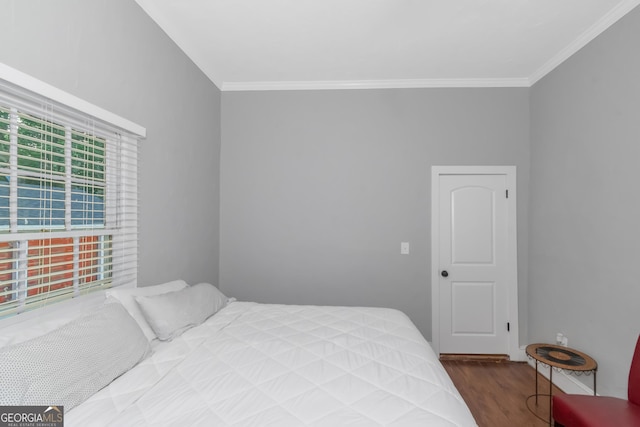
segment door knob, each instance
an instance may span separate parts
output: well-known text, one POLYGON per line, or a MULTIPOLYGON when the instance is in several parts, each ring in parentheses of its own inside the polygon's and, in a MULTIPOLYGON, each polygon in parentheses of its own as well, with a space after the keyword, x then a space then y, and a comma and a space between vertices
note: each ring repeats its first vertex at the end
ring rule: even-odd
POLYGON ((448 273, 446 270, 444 270, 441 272, 441 276, 445 278, 448 277, 449 274, 448 273))

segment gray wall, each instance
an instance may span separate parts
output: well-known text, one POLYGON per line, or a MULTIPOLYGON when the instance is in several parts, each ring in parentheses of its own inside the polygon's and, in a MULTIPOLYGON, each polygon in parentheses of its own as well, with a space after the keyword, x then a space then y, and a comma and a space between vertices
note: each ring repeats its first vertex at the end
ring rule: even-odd
POLYGON ((219 273, 222 290, 238 298, 268 302, 388 306, 404 310, 430 340, 430 165, 518 165, 519 265, 521 343, 551 340, 561 331, 569 337, 569 344, 592 354, 600 363, 600 392, 624 396, 629 363, 640 322, 640 242, 640 202, 638 195, 640 144, 640 8, 634 11, 530 89, 441 89, 220 93, 132 0, 0 0, 3 22, 3 42, 0 61, 146 127, 149 134, 141 149, 140 281, 143 285, 178 278, 216 282, 219 273), (399 242, 411 241, 411 256, 399 255, 399 242))
POLYGON ((218 271, 219 161, 220 137, 220 92, 156 25, 133 0, 0 0, 3 42, 0 51, 0 61, 107 110, 114 112, 147 128, 148 137, 142 144, 140 159, 140 258, 139 280, 142 286, 176 278, 217 283, 218 271))
POLYGON ((521 327, 526 337, 526 305, 527 212, 529 164, 529 89, 389 89, 383 90, 247 92, 223 92, 222 99, 221 212, 220 285, 224 293, 243 299, 263 302, 381 306, 397 308, 408 314, 428 340, 431 336, 430 237, 430 166, 435 165, 517 165, 519 183, 519 256, 521 296, 521 327), (411 255, 400 255, 400 241, 411 242, 411 255))
MULTIPOLYGON (((529 291, 529 337, 531 341, 553 341, 558 331, 568 336, 570 346, 584 350, 599 362, 598 390, 601 394, 626 396, 627 376, 634 345, 640 330, 640 169, 640 8, 636 9, 535 85, 531 91, 531 173, 529 291)), ((584 381, 590 386, 592 379, 584 381)))

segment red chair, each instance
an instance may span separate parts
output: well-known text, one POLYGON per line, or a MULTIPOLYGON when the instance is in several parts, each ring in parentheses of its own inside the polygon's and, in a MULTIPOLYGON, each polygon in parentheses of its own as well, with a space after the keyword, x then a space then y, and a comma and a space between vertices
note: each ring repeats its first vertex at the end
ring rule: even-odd
POLYGON ((630 369, 628 385, 628 400, 611 397, 564 394, 553 396, 553 416, 556 427, 640 427, 640 338, 639 336, 635 349, 630 369))

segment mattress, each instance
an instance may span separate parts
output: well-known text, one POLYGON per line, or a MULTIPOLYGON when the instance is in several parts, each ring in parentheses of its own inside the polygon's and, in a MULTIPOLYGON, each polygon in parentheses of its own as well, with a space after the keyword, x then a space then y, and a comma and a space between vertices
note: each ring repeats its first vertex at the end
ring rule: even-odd
POLYGON ((155 343, 152 355, 65 415, 65 426, 305 426, 476 426, 471 413, 429 345, 406 315, 394 309, 279 305, 233 302, 205 322, 167 343, 155 343))

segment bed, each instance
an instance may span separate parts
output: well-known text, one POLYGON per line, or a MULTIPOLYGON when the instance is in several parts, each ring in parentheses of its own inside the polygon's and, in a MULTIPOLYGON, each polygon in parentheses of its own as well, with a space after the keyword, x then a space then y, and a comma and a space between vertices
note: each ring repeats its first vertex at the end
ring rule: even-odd
MULTIPOLYGON (((476 426, 472 415, 431 348, 407 316, 397 310, 380 308, 279 305, 235 301, 225 299, 211 316, 198 325, 181 330, 168 340, 151 339, 138 331, 145 341, 144 353, 132 368, 126 367, 114 380, 65 413, 65 426, 160 426, 164 425, 261 426, 476 426)), ((118 343, 133 349, 125 337, 118 337, 118 343)), ((140 313, 127 312, 139 325, 140 313)))

